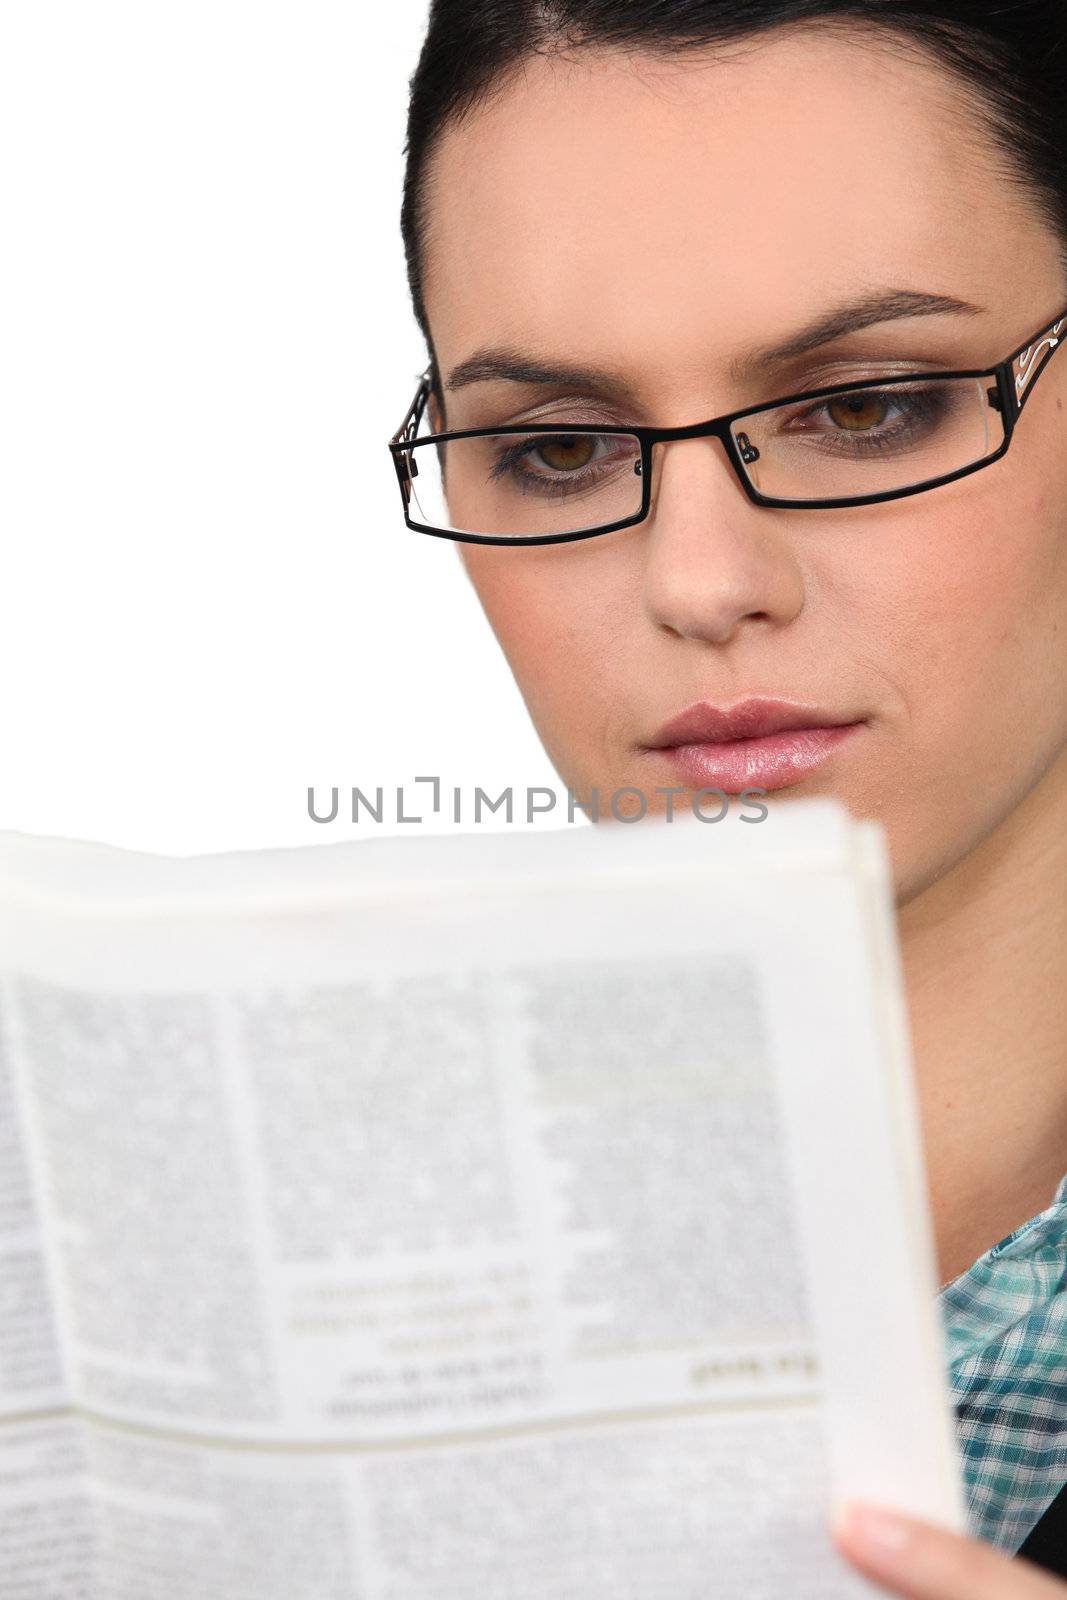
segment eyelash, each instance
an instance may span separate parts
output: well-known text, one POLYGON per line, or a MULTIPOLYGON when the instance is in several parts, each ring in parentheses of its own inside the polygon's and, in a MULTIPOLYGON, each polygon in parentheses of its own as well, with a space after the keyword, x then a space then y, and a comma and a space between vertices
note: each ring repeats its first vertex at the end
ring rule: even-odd
MULTIPOLYGON (((567 437, 566 432, 561 429, 560 433, 539 435, 521 439, 500 451, 496 457, 489 473, 489 481, 496 481, 510 474, 512 479, 523 491, 549 496, 554 493, 569 497, 582 488, 590 487, 600 474, 596 467, 586 467, 580 471, 553 477, 546 474, 527 472, 521 469, 520 462, 530 453, 567 437)), ((598 441, 620 437, 612 434, 596 435, 598 441)))
MULTIPOLYGON (((851 432, 846 429, 831 430, 825 436, 830 448, 838 448, 838 442, 855 453, 866 452, 874 453, 910 441, 924 425, 945 415, 951 396, 947 386, 932 384, 925 386, 919 384, 914 387, 901 385, 881 389, 874 387, 854 392, 853 398, 886 402, 890 406, 908 405, 907 414, 893 426, 870 432, 851 432)), ((797 414, 803 417, 811 417, 825 412, 835 396, 827 396, 813 406, 797 414)))

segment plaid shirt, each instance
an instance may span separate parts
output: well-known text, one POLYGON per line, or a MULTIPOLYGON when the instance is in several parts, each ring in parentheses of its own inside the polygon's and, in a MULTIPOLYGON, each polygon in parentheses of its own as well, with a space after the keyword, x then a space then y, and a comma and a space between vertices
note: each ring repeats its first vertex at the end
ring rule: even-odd
POLYGON ((1014 1553, 1067 1481, 1067 1176, 1063 1177, 1050 1206, 995 1245, 939 1293, 972 1532, 1014 1553))

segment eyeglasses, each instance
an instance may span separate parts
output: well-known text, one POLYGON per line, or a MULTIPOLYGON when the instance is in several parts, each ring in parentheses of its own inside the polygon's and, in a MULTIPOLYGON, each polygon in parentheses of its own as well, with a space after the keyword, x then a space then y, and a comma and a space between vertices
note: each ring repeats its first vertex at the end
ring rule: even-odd
POLYGON ((408 528, 471 544, 558 544, 604 534, 643 521, 652 505, 652 446, 677 440, 716 437, 749 500, 760 506, 807 509, 862 506, 916 494, 956 480, 993 463, 1006 453, 1023 407, 1067 326, 1067 310, 1013 353, 988 369, 903 374, 810 390, 688 426, 671 428, 572 425, 558 421, 420 434, 432 388, 432 367, 422 375, 414 400, 390 443, 408 528))

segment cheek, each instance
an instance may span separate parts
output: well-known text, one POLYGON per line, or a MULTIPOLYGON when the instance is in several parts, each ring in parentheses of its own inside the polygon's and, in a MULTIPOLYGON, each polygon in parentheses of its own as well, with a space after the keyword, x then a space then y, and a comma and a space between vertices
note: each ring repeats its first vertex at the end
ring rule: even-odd
POLYGON ((1067 673, 1067 522, 1054 495, 1013 485, 1013 492, 965 498, 931 521, 929 541, 906 540, 908 563, 895 571, 890 653, 910 722, 911 755, 933 783, 970 776, 988 787, 1033 783, 1067 739, 1067 699, 1062 689, 1067 673))
POLYGON ((535 721, 593 722, 604 699, 607 685, 619 681, 614 665, 628 620, 639 605, 639 589, 630 570, 614 571, 604 549, 591 552, 580 543, 543 550, 463 547, 463 562, 535 721))

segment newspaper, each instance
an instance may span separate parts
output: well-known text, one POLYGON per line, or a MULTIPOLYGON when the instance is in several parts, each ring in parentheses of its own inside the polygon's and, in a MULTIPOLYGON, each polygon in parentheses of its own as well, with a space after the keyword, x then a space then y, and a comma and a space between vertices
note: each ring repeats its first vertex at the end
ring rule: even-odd
POLYGON ((827 1519, 842 1496, 858 1495, 964 1527, 883 835, 822 800, 787 807, 758 828, 708 829, 697 822, 416 838, 180 860, 12 834, 0 838, 0 1592, 10 1600, 411 1600, 844 1600, 876 1592, 832 1550, 827 1519))

